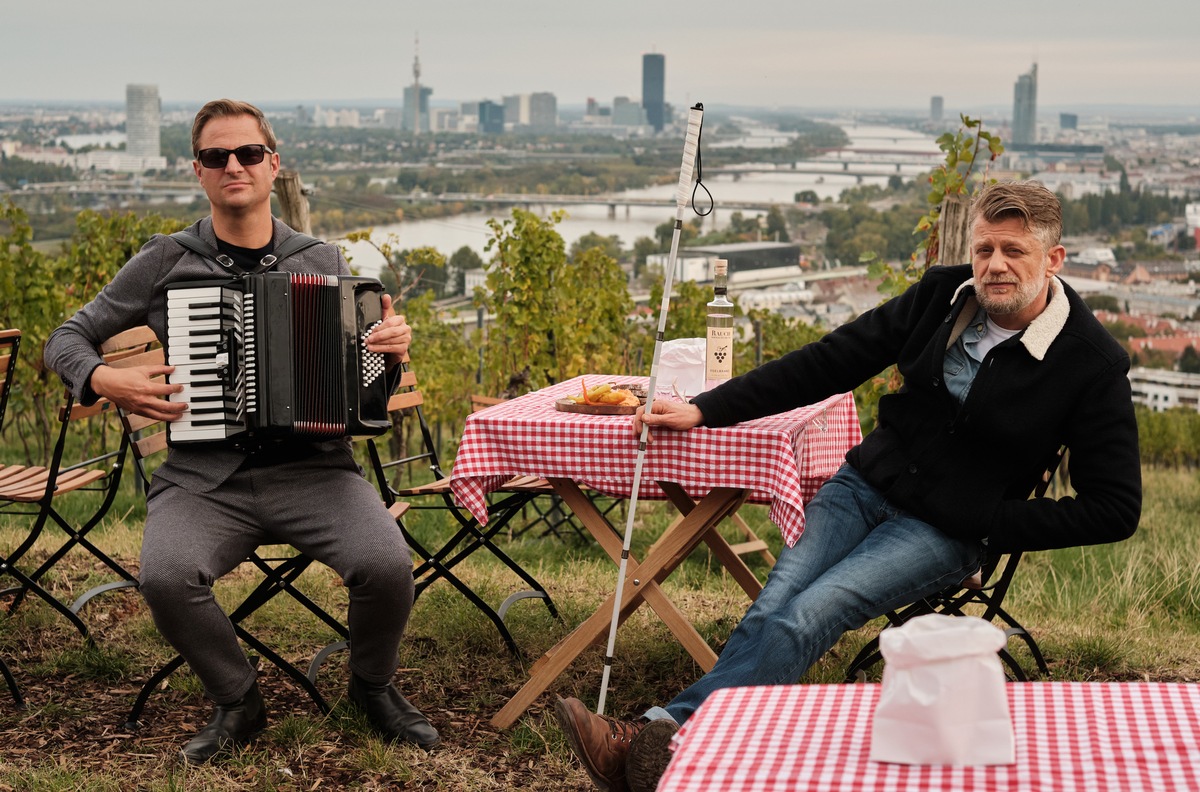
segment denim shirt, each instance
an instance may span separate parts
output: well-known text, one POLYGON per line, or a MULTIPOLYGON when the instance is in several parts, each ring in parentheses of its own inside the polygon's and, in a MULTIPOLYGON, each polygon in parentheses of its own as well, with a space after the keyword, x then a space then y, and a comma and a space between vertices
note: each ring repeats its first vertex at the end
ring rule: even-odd
POLYGON ((972 383, 980 367, 985 353, 979 352, 976 347, 987 331, 987 318, 985 309, 979 307, 971 322, 955 342, 947 350, 944 357, 943 374, 945 385, 950 394, 954 396, 960 406, 965 402, 972 383))

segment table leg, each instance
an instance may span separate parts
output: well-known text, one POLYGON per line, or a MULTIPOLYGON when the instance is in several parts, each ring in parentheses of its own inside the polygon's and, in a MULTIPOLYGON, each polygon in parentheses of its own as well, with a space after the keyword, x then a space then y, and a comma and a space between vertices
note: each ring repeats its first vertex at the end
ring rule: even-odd
MULTIPOLYGON (((643 598, 662 620, 698 664, 707 672, 715 664, 717 656, 687 618, 669 599, 658 585, 665 577, 665 573, 656 580, 643 578, 637 559, 631 554, 627 568, 627 585, 641 585, 643 598)), ((564 501, 588 528, 615 563, 619 564, 623 544, 607 519, 583 493, 575 482, 567 480, 552 481, 564 501)), ((640 603, 639 599, 625 605, 620 615, 621 623, 640 603)), ((664 532, 664 536, 672 535, 682 517, 664 532)), ((705 530, 706 537, 712 531, 705 530)))
MULTIPOLYGON (((700 500, 678 524, 664 534, 641 564, 629 563, 621 604, 620 621, 624 620, 641 602, 660 598, 667 616, 659 614, 673 631, 686 625, 688 631, 695 633, 689 622, 666 598, 657 585, 686 558, 711 528, 739 507, 748 493, 741 489, 717 488, 700 500)), ((582 624, 543 656, 532 668, 530 679, 491 720, 492 725, 502 729, 510 726, 588 646, 599 641, 608 631, 616 592, 608 595, 602 605, 582 624)), ((606 519, 602 531, 594 516, 575 512, 611 556, 609 547, 615 540, 606 519)), ((560 492, 574 511, 576 507, 572 490, 579 491, 571 481, 569 486, 564 483, 560 492)), ((558 490, 562 480, 550 480, 558 490)), ((617 558, 621 548, 617 544, 617 558)))
MULTIPOLYGON (((762 584, 748 567, 736 551, 714 528, 706 532, 703 538, 719 561, 730 573, 751 599, 755 600, 762 589, 762 584)), ((681 514, 686 515, 696 506, 695 501, 675 482, 657 482, 681 514)), ((731 519, 737 514, 730 514, 731 519)))

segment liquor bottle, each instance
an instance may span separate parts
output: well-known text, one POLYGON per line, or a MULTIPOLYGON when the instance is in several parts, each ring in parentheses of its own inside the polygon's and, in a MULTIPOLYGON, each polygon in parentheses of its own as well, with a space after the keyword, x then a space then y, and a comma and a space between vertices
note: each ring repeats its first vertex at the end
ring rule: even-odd
POLYGON ((716 259, 713 276, 715 297, 707 305, 706 361, 705 369, 705 391, 715 387, 733 376, 733 304, 727 297, 728 268, 726 259, 716 259))

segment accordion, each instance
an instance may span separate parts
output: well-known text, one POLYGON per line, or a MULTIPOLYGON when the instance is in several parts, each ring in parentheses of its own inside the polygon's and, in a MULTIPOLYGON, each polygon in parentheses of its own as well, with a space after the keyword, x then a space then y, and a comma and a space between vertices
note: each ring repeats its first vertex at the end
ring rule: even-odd
POLYGON ((375 279, 272 272, 227 280, 179 282, 167 285, 166 363, 176 368, 166 380, 184 387, 169 400, 189 403, 189 410, 167 426, 171 444, 227 440, 240 447, 289 438, 329 439, 350 435, 378 435, 389 428, 384 355, 366 351, 365 339, 382 320, 382 285, 375 279))

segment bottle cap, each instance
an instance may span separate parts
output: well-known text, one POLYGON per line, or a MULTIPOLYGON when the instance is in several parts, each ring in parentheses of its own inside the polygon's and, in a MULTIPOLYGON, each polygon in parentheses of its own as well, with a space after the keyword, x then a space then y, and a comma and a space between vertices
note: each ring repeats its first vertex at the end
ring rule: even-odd
POLYGON ((718 258, 714 263, 714 276, 721 276, 727 274, 727 260, 718 258))

